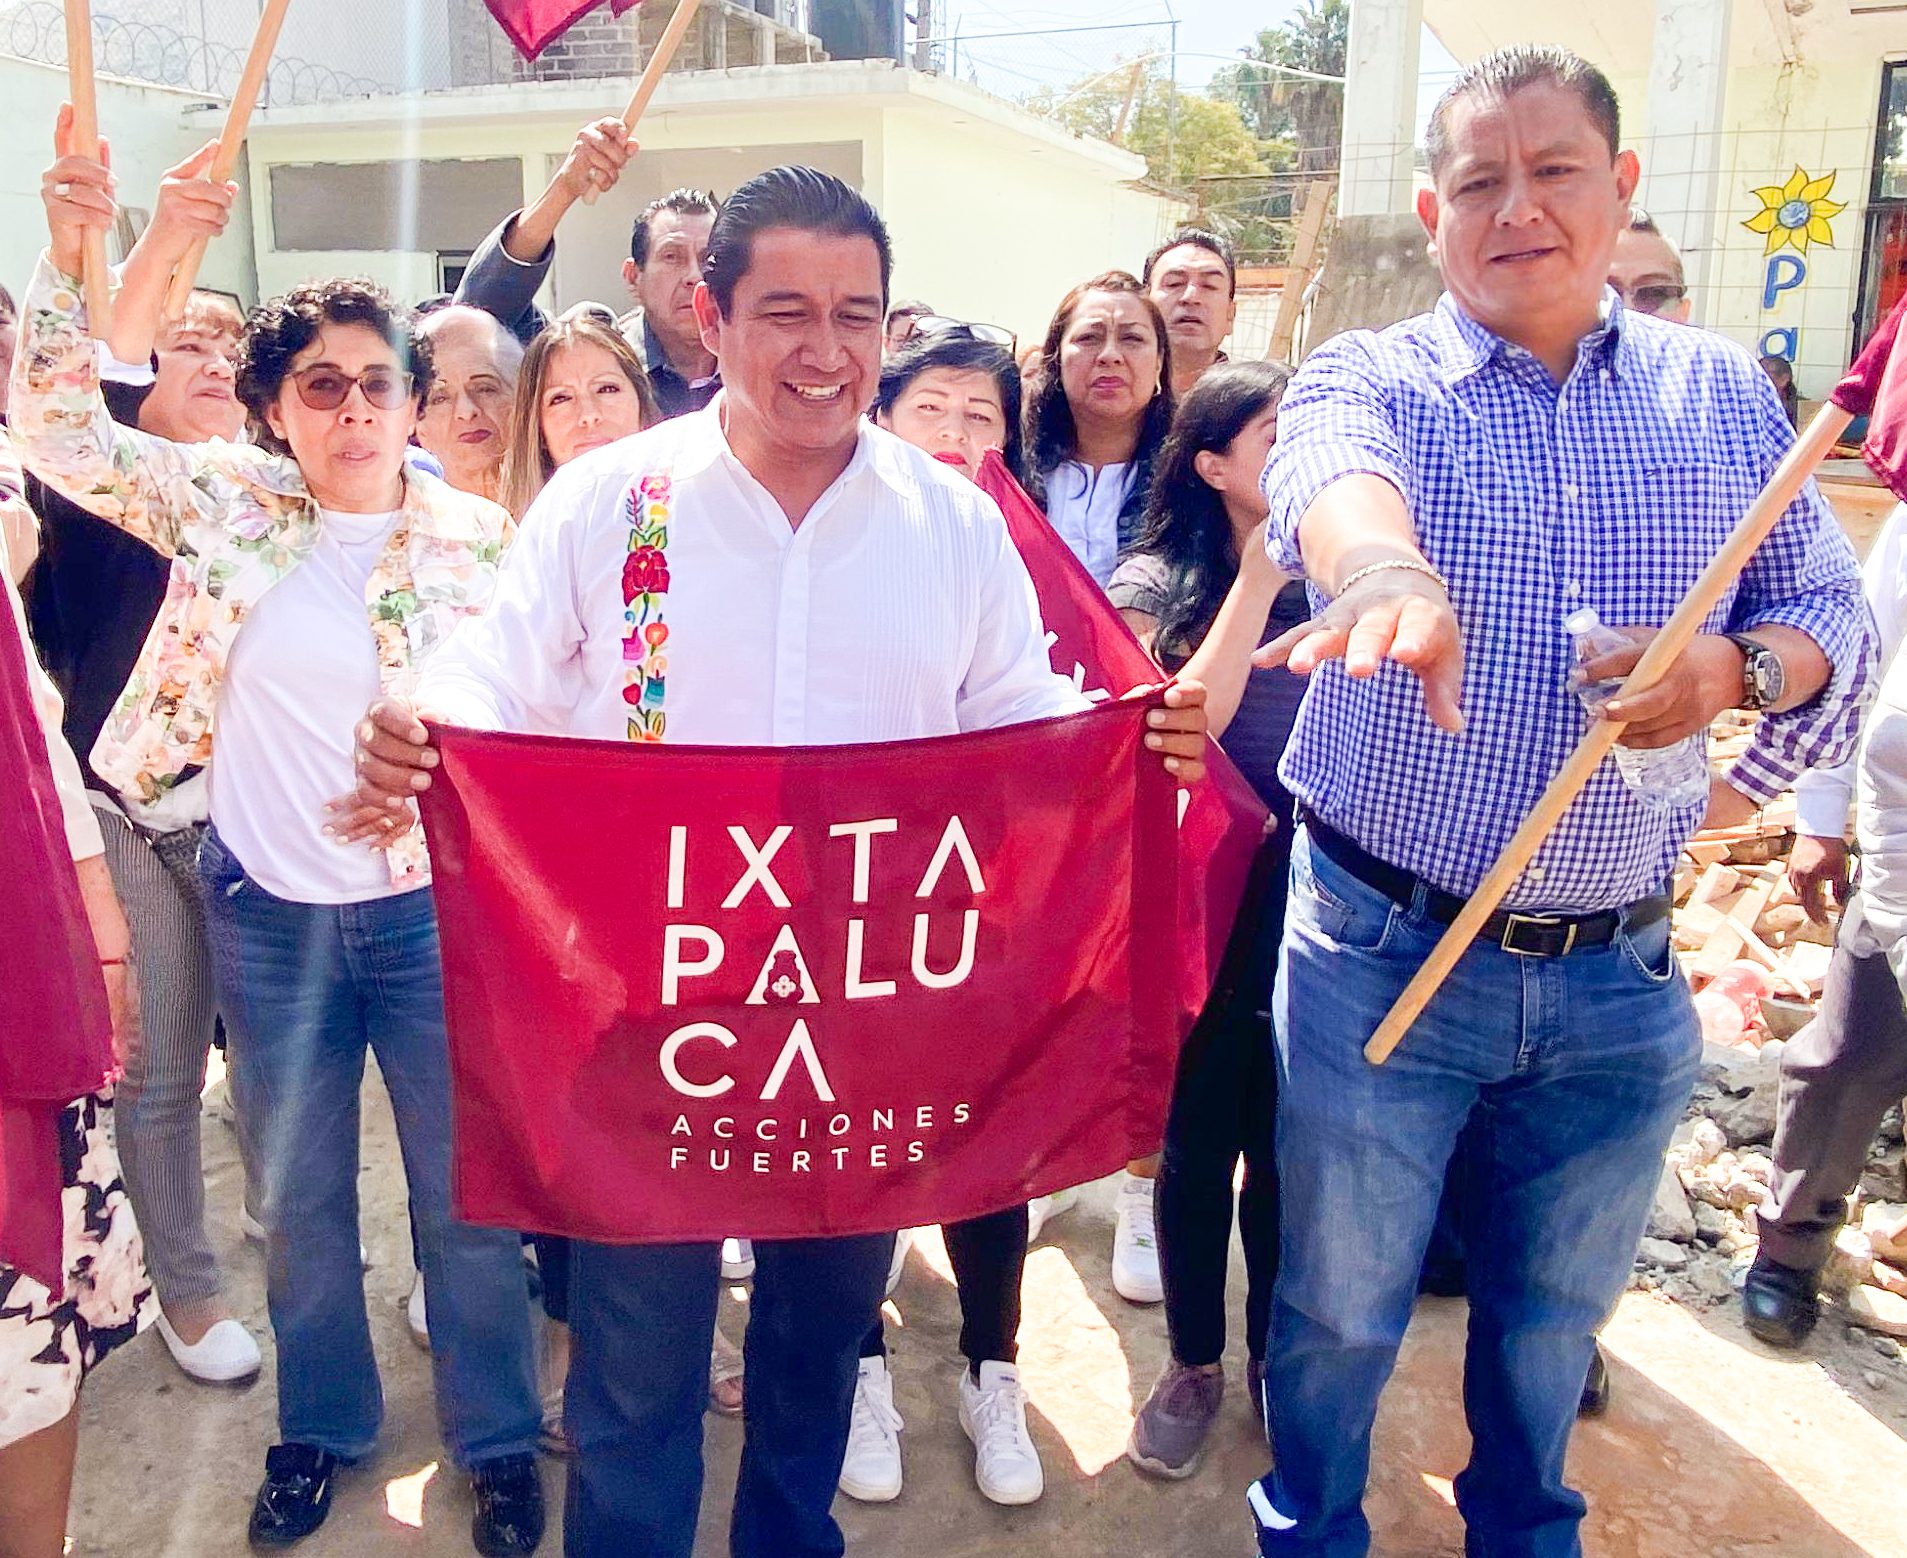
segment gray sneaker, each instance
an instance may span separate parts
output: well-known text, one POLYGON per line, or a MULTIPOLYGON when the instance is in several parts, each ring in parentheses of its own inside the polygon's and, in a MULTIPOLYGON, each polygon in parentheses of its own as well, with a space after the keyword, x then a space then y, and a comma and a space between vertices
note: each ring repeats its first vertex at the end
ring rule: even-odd
POLYGON ((1135 1419, 1126 1451, 1128 1458, 1143 1471, 1172 1481, 1187 1478, 1196 1471, 1205 1443, 1223 1401, 1224 1379, 1221 1367, 1189 1367, 1173 1361, 1167 1365, 1135 1419))

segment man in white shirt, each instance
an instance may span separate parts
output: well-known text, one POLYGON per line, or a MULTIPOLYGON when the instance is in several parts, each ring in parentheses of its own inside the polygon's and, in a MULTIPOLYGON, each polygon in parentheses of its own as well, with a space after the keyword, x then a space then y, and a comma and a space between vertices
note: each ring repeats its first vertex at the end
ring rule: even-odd
MULTIPOLYGON (((1084 701, 1050 668, 1034 592, 996 506, 968 481, 863 419, 877 386, 891 255, 885 228, 867 200, 838 180, 805 168, 779 168, 737 190, 716 221, 695 307, 725 388, 713 406, 578 460, 558 473, 526 518, 488 611, 442 649, 417 687, 416 708, 467 725, 583 736, 721 744, 815 745, 896 740, 994 727, 1078 709, 1084 701)), ((699 1502, 707 1349, 718 1293, 719 1246, 576 1246, 573 1364, 565 1418, 576 1447, 565 1518, 569 1558, 690 1558, 699 1502)), ((843 1459, 860 1344, 882 1301, 891 1236, 759 1243, 748 1339, 747 1433, 730 1538, 737 1558, 835 1558, 845 1547, 829 1508, 843 1459)), ((435 758, 410 707, 387 699, 360 726, 360 799, 395 811, 427 783, 435 758)), ((1146 740, 1184 780, 1202 772, 1204 690, 1192 684, 1172 691, 1146 740)))
POLYGON ((1852 873, 1846 831, 1852 813, 1862 848, 1862 880, 1842 924, 1818 1017, 1783 1050, 1771 1200, 1757 1213, 1760 1247, 1743 1289, 1744 1324, 1769 1345, 1795 1347, 1816 1323, 1818 1281, 1884 1113, 1907 1094, 1907 1013, 1900 980, 1907 961, 1907 690, 1907 661, 1897 653, 1907 632, 1907 503, 1892 511, 1863 567, 1865 592, 1881 641, 1882 683, 1866 719, 1859 756, 1835 768, 1809 772, 1797 784, 1798 837, 1788 870, 1807 912, 1817 923, 1826 923, 1828 901, 1847 902, 1852 873))

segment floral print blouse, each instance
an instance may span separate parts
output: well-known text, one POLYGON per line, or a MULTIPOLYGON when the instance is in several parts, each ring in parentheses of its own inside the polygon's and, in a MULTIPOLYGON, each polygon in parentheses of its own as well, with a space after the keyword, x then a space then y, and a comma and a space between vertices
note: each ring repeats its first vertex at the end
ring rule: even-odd
MULTIPOLYGON (((26 466, 56 491, 173 559, 166 596, 142 654, 92 753, 94 772, 129 796, 149 803, 212 755, 215 709, 235 639, 257 600, 307 558, 318 540, 322 516, 295 460, 246 444, 177 444, 112 422, 100 393, 96 348, 87 331, 80 284, 43 255, 21 306, 19 343, 11 380, 10 430, 26 466)), ((408 694, 418 665, 464 619, 485 607, 513 527, 505 509, 406 467, 402 516, 366 585, 366 608, 376 647, 380 683, 386 694, 408 694)), ((421 825, 389 851, 393 885, 408 888, 429 880, 421 825)))

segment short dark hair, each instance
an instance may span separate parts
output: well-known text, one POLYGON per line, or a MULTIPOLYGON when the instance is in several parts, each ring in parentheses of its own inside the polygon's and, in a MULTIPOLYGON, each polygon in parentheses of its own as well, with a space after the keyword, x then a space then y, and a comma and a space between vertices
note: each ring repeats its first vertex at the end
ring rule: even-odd
POLYGON ((720 212, 721 202, 714 192, 685 187, 674 190, 649 203, 633 222, 631 237, 631 260, 639 268, 647 264, 651 241, 650 228, 653 218, 664 212, 683 214, 705 214, 712 219, 720 212))
POLYGON ((1433 179, 1440 175, 1451 154, 1447 118, 1455 104, 1474 97, 1506 98, 1525 87, 1548 84, 1576 93, 1614 158, 1620 143, 1620 111, 1618 97, 1605 74, 1574 52, 1558 46, 1520 44, 1496 50, 1464 69, 1439 98, 1429 119, 1425 142, 1428 167, 1433 179))
POLYGON ((364 278, 335 278, 298 287, 253 309, 239 343, 235 390, 249 415, 258 444, 273 453, 283 455, 291 452, 269 428, 264 413, 277 399, 295 357, 317 339, 325 325, 356 325, 371 329, 393 347, 402 366, 414 376, 414 396, 420 406, 432 378, 430 343, 414 333, 412 316, 379 284, 364 278))
POLYGON ((1628 231, 1655 238, 1663 244, 1673 261, 1675 274, 1678 283, 1686 283, 1686 269, 1680 246, 1663 231, 1653 217, 1641 206, 1631 204, 1626 227, 1628 231))
POLYGON ((1001 456, 1017 480, 1021 474, 1020 464, 1022 383, 1017 363, 1005 347, 980 339, 962 325, 923 337, 917 336, 883 365, 873 409, 874 415, 889 415, 899 399, 922 374, 935 369, 990 373, 997 382, 1007 430, 1001 456))
POLYGON ((1155 268, 1162 257, 1173 248, 1187 245, 1206 250, 1221 260, 1225 267, 1231 294, 1236 296, 1237 266, 1235 252, 1227 240, 1212 231, 1192 226, 1185 226, 1176 231, 1171 237, 1153 249, 1146 259, 1140 278, 1145 285, 1150 286, 1155 268))
POLYGON ((839 178, 805 166, 779 166, 746 182, 729 197, 717 215, 703 268, 704 280, 723 316, 729 315, 738 283, 750 265, 755 237, 767 229, 786 227, 844 237, 865 236, 875 244, 880 260, 883 313, 889 293, 893 262, 891 241, 884 221, 864 195, 839 178))
POLYGON ((891 329, 895 320, 903 316, 926 317, 932 316, 935 312, 931 304, 918 300, 896 300, 887 310, 884 321, 884 329, 891 329))

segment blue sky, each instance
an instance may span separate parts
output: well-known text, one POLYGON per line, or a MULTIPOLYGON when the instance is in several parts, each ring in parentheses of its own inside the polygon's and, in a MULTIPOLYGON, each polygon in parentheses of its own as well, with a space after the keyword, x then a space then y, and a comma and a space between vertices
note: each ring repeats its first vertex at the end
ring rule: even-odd
MULTIPOLYGON (((943 36, 1031 32, 1038 29, 1103 28, 1107 30, 992 42, 984 46, 988 59, 1015 57, 1029 79, 1073 79, 1111 64, 1116 58, 1165 47, 1165 25, 1170 17, 1178 20, 1179 79, 1183 85, 1197 87, 1255 37, 1260 28, 1274 25, 1300 7, 1292 0, 1127 0, 939 0, 936 5, 946 20, 935 28, 943 36)), ((1426 32, 1421 66, 1423 74, 1420 123, 1454 63, 1426 32)))

